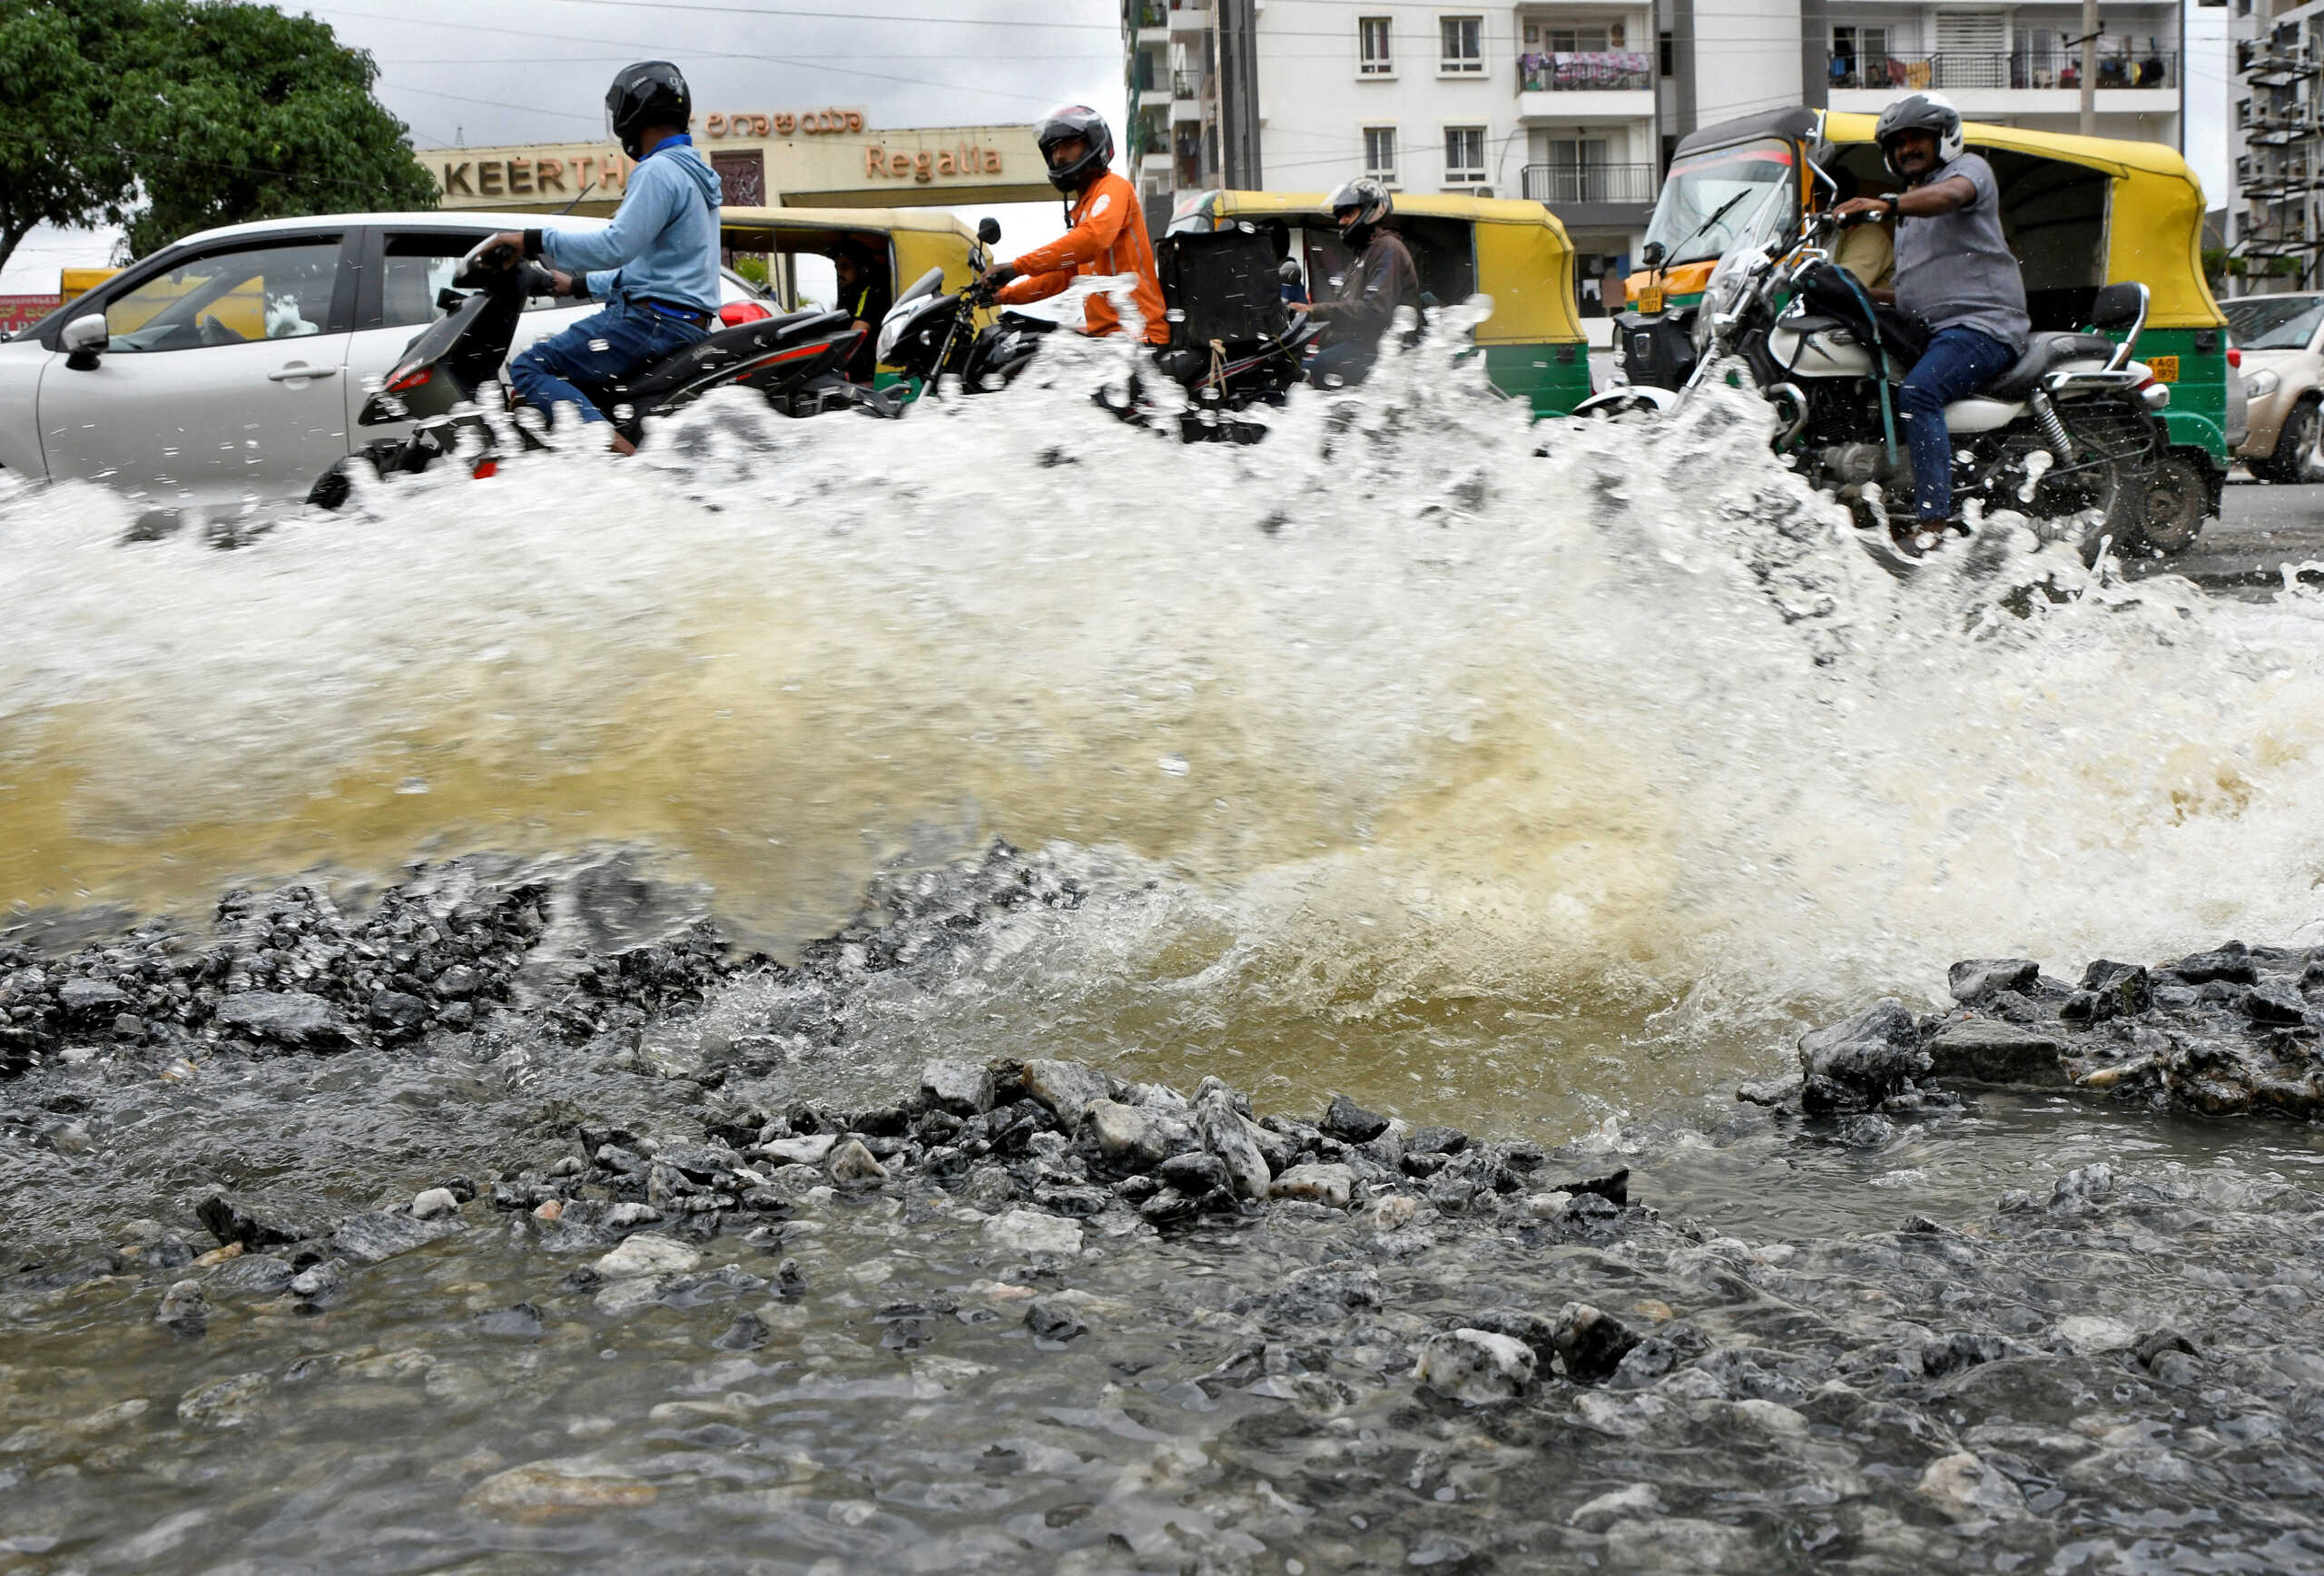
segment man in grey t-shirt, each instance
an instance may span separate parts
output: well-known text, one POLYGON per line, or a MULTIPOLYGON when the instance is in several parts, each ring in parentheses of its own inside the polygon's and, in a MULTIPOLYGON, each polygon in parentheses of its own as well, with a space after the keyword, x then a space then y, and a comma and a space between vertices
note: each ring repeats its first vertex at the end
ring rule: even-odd
POLYGON ((1836 212, 1878 216, 1896 224, 1895 304, 1917 315, 1932 331, 1928 348, 1904 380, 1898 399, 1913 460, 1916 526, 1913 532, 1896 531, 1901 545, 1917 552, 1936 545, 1951 515, 1951 446, 1944 414, 1946 404, 1973 393, 2004 372, 2026 348, 2030 329, 2022 274, 2002 231, 1996 178, 1983 157, 1965 152, 1960 113, 1938 94, 1915 94, 1891 105, 1881 116, 1875 133, 1888 165, 1907 185, 1899 194, 1842 202, 1836 212))

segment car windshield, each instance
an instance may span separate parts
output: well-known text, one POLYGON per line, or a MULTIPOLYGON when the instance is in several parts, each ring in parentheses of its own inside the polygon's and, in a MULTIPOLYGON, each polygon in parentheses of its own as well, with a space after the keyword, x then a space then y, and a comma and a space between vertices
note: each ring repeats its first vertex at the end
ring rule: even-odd
POLYGON ((1758 210, 1764 194, 1796 179, 1796 160, 1792 146, 1779 139, 1772 138, 1703 153, 1673 165, 1665 180, 1645 240, 1663 246, 1666 264, 1719 257, 1758 210))
POLYGON ((2316 296, 2253 297, 2227 303, 2222 309, 2229 320, 2231 340, 2239 348, 2248 350, 2303 350, 2313 337, 2320 320, 2324 320, 2324 297, 2316 296))

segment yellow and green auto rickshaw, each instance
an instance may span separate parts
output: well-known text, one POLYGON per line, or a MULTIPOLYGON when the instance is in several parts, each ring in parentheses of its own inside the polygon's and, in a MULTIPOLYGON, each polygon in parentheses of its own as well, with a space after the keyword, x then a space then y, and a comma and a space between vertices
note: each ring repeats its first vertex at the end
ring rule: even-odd
MULTIPOLYGON (((838 300, 831 260, 847 243, 885 263, 886 279, 873 281, 868 296, 862 302, 876 336, 879 318, 902 291, 932 268, 942 271, 944 290, 956 291, 972 281, 971 253, 980 244, 973 228, 947 211, 938 209, 774 208, 727 207, 721 211, 721 245, 731 257, 764 259, 764 285, 788 311, 811 304, 855 308, 859 302, 838 300)), ((873 385, 883 389, 899 380, 893 369, 880 367, 873 385)))
MULTIPOLYGON (((2226 441, 2226 321, 2206 282, 2201 262, 2204 194, 2184 160, 2168 144, 2077 136, 1969 123, 1965 144, 1993 165, 2002 195, 2004 229, 2020 262, 2035 330, 2079 328, 2099 287, 2118 281, 2144 283, 2151 300, 2137 354, 2171 393, 2164 419, 2169 448, 2161 463, 2191 490, 2198 488, 2215 517, 2230 456, 2226 441)), ((1873 138, 1877 117, 1791 107, 1707 127, 1677 144, 1640 252, 1647 266, 1625 281, 1627 301, 1615 319, 1616 378, 1635 388, 1678 389, 1693 369, 1692 317, 1716 263, 1769 190, 1789 186, 1806 212, 1815 188, 1807 164, 1848 172, 1867 196, 1896 188, 1873 138)))
MULTIPOLYGON (((1572 250, 1561 223, 1541 203, 1514 200, 1397 193, 1387 226, 1403 237, 1413 254, 1423 291, 1442 303, 1456 303, 1481 293, 1491 298, 1493 310, 1472 335, 1494 388, 1529 402, 1537 416, 1567 415, 1590 393, 1589 358, 1575 305, 1572 250)), ((1324 211, 1324 194, 1216 190, 1182 198, 1173 212, 1171 231, 1224 229, 1239 222, 1284 221, 1311 281, 1324 281, 1344 271, 1350 260, 1324 211)))

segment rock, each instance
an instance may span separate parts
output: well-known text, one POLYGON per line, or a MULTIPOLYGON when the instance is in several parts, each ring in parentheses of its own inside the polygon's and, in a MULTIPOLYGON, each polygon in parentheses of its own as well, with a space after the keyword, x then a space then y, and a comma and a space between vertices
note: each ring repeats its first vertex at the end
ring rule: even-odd
POLYGON ((1085 1103, 1079 1126, 1087 1152, 1118 1169, 1147 1169, 1161 1159, 1163 1149, 1147 1116, 1138 1108, 1101 1097, 1085 1103))
POLYGON ((885 1180, 889 1174, 887 1168, 857 1139, 851 1138, 832 1150, 827 1169, 834 1183, 849 1187, 871 1185, 885 1180))
POLYGON ((2241 1001, 2242 1011, 2256 1024, 2272 1026, 2299 1026, 2306 1021, 2306 1003, 2300 990, 2289 980, 2275 980, 2252 987, 2241 1001))
POLYGON ((631 1236, 596 1261, 593 1268, 608 1282, 680 1273, 693 1269, 702 1256, 698 1250, 664 1234, 642 1233, 631 1236))
POLYGON ((1469 1136, 1462 1130, 1447 1127, 1431 1127, 1415 1130, 1406 1137, 1403 1147, 1407 1154, 1439 1155, 1450 1156, 1461 1153, 1471 1146, 1469 1136))
POLYGON ((261 1218, 225 1195, 216 1193, 196 1207, 196 1216, 221 1244, 252 1248, 286 1245, 305 1239, 312 1234, 301 1225, 261 1218))
POLYGON ((1431 1337, 1422 1347, 1412 1374, 1416 1383, 1454 1400, 1476 1405, 1511 1400, 1521 1395, 1533 1382, 1537 1362, 1533 1351, 1516 1338, 1481 1330, 1462 1328, 1431 1337))
POLYGON ((2117 1320, 2098 1316, 2083 1315, 2066 1318, 2059 1324, 2059 1335, 2077 1355, 2093 1355, 2132 1349, 2137 1344, 2137 1336, 2130 1326, 2117 1320))
POLYGON ((1651 1483, 1640 1482, 1595 1497, 1582 1504, 1568 1519, 1568 1524, 1593 1532, 1601 1532, 1617 1522, 1658 1516, 1663 1508, 1659 1492, 1651 1483))
POLYGON ((271 1382, 261 1373, 245 1373, 215 1381, 186 1393, 178 1403, 177 1413, 181 1421, 197 1425, 227 1429, 247 1423, 258 1400, 271 1382))
POLYGON ((415 1033, 424 1027, 429 1015, 429 1005, 417 995, 391 990, 383 990, 374 993, 370 1000, 369 1014, 373 1022, 398 1033, 415 1033))
POLYGON ((781 1164, 793 1164, 820 1167, 824 1163, 837 1144, 836 1134, 817 1134, 805 1137, 776 1139, 758 1146, 753 1153, 766 1159, 781 1164))
POLYGON ((1354 1195, 1355 1184, 1352 1168, 1343 1164, 1311 1163, 1293 1167, 1273 1180, 1270 1189, 1270 1197, 1306 1200, 1335 1208, 1347 1208, 1354 1195))
POLYGON ((1916 1491, 1954 1519, 1965 1522, 2021 1517, 2027 1512, 2023 1495, 2015 1484, 1973 1453, 1962 1452, 1942 1457, 1929 1465, 1916 1485, 1916 1491))
POLYGON ((1028 1305, 1024 1322, 1038 1341, 1063 1345, 1086 1332, 1087 1325, 1056 1298, 1035 1298, 1028 1305))
POLYGON ((474 996, 481 986, 481 978, 475 970, 465 965, 455 965, 443 970, 433 982, 432 989, 437 996, 447 1000, 468 999, 474 996))
POLYGON ((187 1327, 198 1331, 203 1325, 212 1310, 206 1294, 200 1281, 186 1279, 172 1284, 164 1294, 154 1316, 157 1323, 187 1327))
POLYGON ((2175 1352, 2192 1357, 2198 1355, 2194 1343, 2175 1329, 2164 1328, 2140 1337, 2132 1350, 2136 1360, 2143 1366, 2152 1369, 2159 1359, 2168 1353, 2175 1352))
POLYGON ((652 1504, 659 1494, 655 1484, 624 1475, 619 1468, 587 1458, 538 1461, 497 1473, 481 1481, 467 1494, 464 1504, 481 1512, 522 1520, 542 1520, 563 1512, 635 1509, 652 1504))
POLYGON ((1028 1095, 1049 1111, 1068 1133, 1078 1128, 1091 1103, 1108 1098, 1109 1090, 1105 1076, 1081 1063, 1062 1060, 1037 1059, 1024 1062, 1021 1076, 1028 1095))
POLYGON ((2063 1060, 2064 1042, 2057 1037, 2036 1029, 1985 1019, 1974 1019, 1945 1025, 1922 1043, 1934 1078, 1994 1084, 2058 1086, 2069 1082, 2063 1060))
POLYGON ((1018 1197, 1019 1191, 1015 1180, 1004 1166, 986 1165, 971 1169, 958 1189, 959 1196, 964 1203, 987 1211, 997 1209, 1018 1197))
POLYGON ((219 1003, 211 1020, 215 1027, 263 1041, 297 1049, 320 1049, 342 1046, 351 1039, 351 1029, 329 1000, 304 991, 276 992, 246 991, 224 997, 219 1003))
POLYGON ((1739 1084, 1736 1091, 1737 1100, 1773 1108, 1789 1108, 1801 1099, 1805 1083, 1805 1075, 1796 1072, 1777 1079, 1749 1081, 1739 1084))
POLYGON ((1391 1194, 1376 1198, 1366 1213, 1365 1221, 1376 1231, 1385 1232, 1397 1230, 1407 1225, 1417 1216, 1418 1202, 1405 1195, 1391 1194))
POLYGON ((613 1206, 604 1218, 605 1226, 613 1230, 629 1230, 643 1226, 661 1222, 665 1217, 662 1211, 647 1204, 633 1201, 627 1201, 613 1206))
POLYGON ((1596 1384, 1611 1376, 1630 1352, 1640 1345, 1640 1337, 1620 1320, 1590 1305, 1577 1302, 1565 1305, 1556 1319, 1555 1348, 1567 1377, 1579 1384, 1596 1384))
POLYGON ((1875 1005, 1837 1024, 1805 1034, 1798 1044, 1804 1081, 1802 1107, 1812 1115, 1869 1109, 1903 1089, 1911 1079, 1927 1071, 1929 1059, 1919 1049, 1919 1034, 1914 1017, 1896 998, 1884 998, 1875 1005))
POLYGON ((1033 1210, 1013 1209, 987 1220, 983 1234, 996 1246, 1013 1252, 1068 1255, 1078 1255, 1083 1246, 1083 1229, 1074 1222, 1033 1210))
POLYGON ((2040 973, 2036 960, 2023 959, 1979 959, 1956 961, 1948 971, 1948 988, 1955 1000, 1966 1005, 1976 1005, 1994 993, 2004 990, 2024 993, 2032 990, 2040 973))
POLYGON ((921 1089, 931 1107, 960 1118, 980 1115, 991 1110, 995 1098, 994 1077, 990 1067, 964 1060, 940 1059, 929 1062, 921 1071, 921 1089))
POLYGON ((2192 985, 2216 980, 2245 984, 2257 983, 2257 969, 2247 947, 2240 941, 2230 941, 2215 951, 2188 956, 2171 967, 2172 972, 2192 985))
POLYGON ((378 1211, 347 1216, 330 1239, 330 1250, 335 1256, 369 1265, 413 1249, 465 1229, 456 1216, 424 1221, 394 1212, 378 1211))
POLYGON ((1558 1184, 1556 1189, 1576 1197, 1590 1196, 1600 1198, 1618 1207, 1627 1207, 1630 1202, 1628 1186, 1630 1174, 1629 1167, 1622 1167, 1602 1177, 1568 1181, 1558 1184))
POLYGON ((2134 1017, 2151 1009, 2155 1001, 2150 975, 2145 968, 2102 959, 2093 961, 2085 970, 2080 990, 2060 1008, 2061 1017, 2071 1020, 2104 1021, 2120 1017, 2134 1017))
POLYGON ((345 1283, 344 1266, 336 1259, 319 1262, 300 1272, 290 1281, 288 1288, 294 1295, 307 1302, 320 1304, 333 1300, 343 1290, 345 1283))
POLYGON ((1193 1127, 1205 1150, 1220 1163, 1237 1198, 1263 1199, 1268 1196, 1273 1174, 1251 1125, 1234 1106, 1231 1096, 1223 1091, 1211 1091, 1199 1096, 1193 1109, 1193 1127))
POLYGON ((1175 1226, 1195 1220, 1202 1211, 1200 1198, 1166 1185, 1138 1205, 1138 1212, 1145 1220, 1157 1227, 1175 1226))
POLYGON ((1161 1164, 1158 1173, 1163 1183, 1197 1198, 1216 1189, 1232 1187, 1232 1178, 1225 1163, 1214 1154, 1205 1151, 1196 1151, 1173 1157, 1161 1164))
POLYGON ((84 1022, 99 1020, 133 1004, 133 999, 112 981, 87 978, 78 978, 65 980, 57 990, 58 1005, 70 1016, 84 1022))
POLYGON ((1318 1126, 1324 1134, 1346 1143, 1364 1143, 1378 1137, 1387 1129, 1390 1119, 1365 1109, 1344 1094, 1334 1093, 1318 1126))
POLYGON ((448 1188, 438 1187, 423 1190, 415 1196, 409 1208, 413 1219, 426 1221, 457 1214, 459 1207, 458 1200, 448 1188))
POLYGON ((289 1289, 299 1273, 289 1260, 274 1256, 245 1254, 237 1257, 212 1276, 210 1284, 218 1290, 270 1296, 289 1289))

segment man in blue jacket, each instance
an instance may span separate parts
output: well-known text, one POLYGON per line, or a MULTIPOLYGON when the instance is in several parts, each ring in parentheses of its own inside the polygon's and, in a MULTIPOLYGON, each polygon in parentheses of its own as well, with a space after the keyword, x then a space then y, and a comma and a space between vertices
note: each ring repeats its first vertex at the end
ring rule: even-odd
MULTIPOLYGON (((611 225, 596 231, 527 230, 494 238, 549 267, 557 295, 604 300, 606 309, 534 345, 510 362, 510 382, 526 401, 545 411, 570 402, 588 423, 607 419, 576 384, 605 385, 704 338, 714 324, 719 305, 720 181, 685 133, 691 114, 691 93, 675 64, 645 61, 618 73, 606 98, 612 132, 636 164, 611 225)), ((620 453, 634 453, 634 445, 616 430, 612 446, 620 453)))

